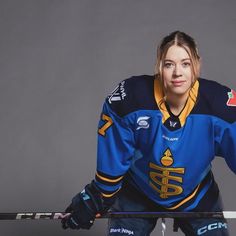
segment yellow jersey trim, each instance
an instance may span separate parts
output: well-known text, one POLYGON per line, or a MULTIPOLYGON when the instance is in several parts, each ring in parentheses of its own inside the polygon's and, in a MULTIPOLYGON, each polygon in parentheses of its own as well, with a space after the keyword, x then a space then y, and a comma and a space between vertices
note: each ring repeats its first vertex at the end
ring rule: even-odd
POLYGON ((172 210, 176 209, 181 206, 185 203, 192 199, 196 194, 197 193, 200 186, 200 184, 199 184, 194 191, 190 196, 186 198, 175 206, 168 208, 165 209, 172 210))
POLYGON ((120 187, 118 190, 110 194, 101 193, 103 197, 104 197, 108 198, 113 196, 114 195, 119 191, 120 191, 120 187))
POLYGON ((102 176, 97 173, 96 172, 96 176, 100 179, 107 182, 115 183, 120 181, 124 176, 122 176, 116 179, 110 179, 102 176))

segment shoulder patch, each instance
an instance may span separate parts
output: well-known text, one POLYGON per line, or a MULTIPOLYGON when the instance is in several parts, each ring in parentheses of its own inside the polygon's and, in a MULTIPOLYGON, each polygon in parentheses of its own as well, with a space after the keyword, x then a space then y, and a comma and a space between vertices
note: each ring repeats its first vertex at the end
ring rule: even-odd
POLYGON ((126 81, 125 80, 123 81, 118 85, 115 88, 108 97, 107 100, 108 98, 108 103, 111 104, 112 102, 116 102, 119 101, 124 100, 127 95, 126 94, 125 85, 126 81))
POLYGON ((231 89, 231 91, 227 93, 228 95, 228 100, 226 104, 228 105, 226 106, 236 106, 236 92, 235 91, 231 89))
POLYGON ((147 110, 158 109, 157 105, 154 98, 154 76, 144 75, 139 76, 134 76, 119 83, 115 88, 108 96, 106 100, 107 103, 111 108, 118 116, 122 117, 126 115, 135 111, 147 109, 147 110))

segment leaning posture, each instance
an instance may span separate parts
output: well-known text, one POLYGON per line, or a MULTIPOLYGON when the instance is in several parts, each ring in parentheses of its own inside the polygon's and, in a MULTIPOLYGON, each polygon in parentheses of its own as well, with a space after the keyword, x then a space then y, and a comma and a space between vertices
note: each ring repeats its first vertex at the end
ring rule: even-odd
MULTIPOLYGON (((90 229, 97 214, 103 214, 109 210, 116 211, 202 211, 206 212, 223 210, 219 190, 211 170, 211 163, 215 156, 223 157, 231 170, 236 173, 236 92, 229 88, 216 82, 200 78, 200 58, 194 39, 185 33, 177 31, 165 37, 161 42, 157 51, 157 59, 154 76, 148 75, 135 76, 122 81, 105 100, 98 129, 98 145, 97 170, 94 180, 89 184, 85 186, 84 190, 75 196, 66 211, 72 214, 62 220, 63 227, 75 229, 90 229)), ((203 219, 185 218, 174 220, 174 230, 180 228, 185 235, 190 236, 200 235, 207 236, 228 236, 227 223, 225 219, 203 219)), ((140 218, 118 219, 109 219, 108 230, 108 235, 112 236, 127 235, 143 236, 152 233, 158 219, 154 218, 144 219, 140 218)))

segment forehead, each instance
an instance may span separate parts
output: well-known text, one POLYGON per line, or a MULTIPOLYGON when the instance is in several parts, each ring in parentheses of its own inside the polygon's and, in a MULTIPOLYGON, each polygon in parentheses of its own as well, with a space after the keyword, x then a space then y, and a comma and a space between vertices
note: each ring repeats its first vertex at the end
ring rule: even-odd
POLYGON ((167 51, 165 58, 165 60, 171 60, 176 61, 186 59, 190 59, 190 58, 189 54, 185 48, 175 45, 172 45, 167 51))

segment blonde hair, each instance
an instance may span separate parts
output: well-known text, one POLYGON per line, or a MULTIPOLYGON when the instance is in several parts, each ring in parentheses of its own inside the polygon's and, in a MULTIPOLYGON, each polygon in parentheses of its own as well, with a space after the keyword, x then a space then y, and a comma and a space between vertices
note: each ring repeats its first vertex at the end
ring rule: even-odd
POLYGON ((194 85, 195 81, 199 78, 200 74, 200 58, 195 40, 190 36, 183 32, 177 31, 175 31, 163 38, 160 44, 157 49, 157 59, 155 67, 155 77, 160 79, 161 81, 162 88, 164 95, 165 93, 163 78, 163 66, 166 55, 168 50, 171 46, 176 45, 185 49, 189 56, 191 61, 191 67, 193 76, 192 81, 192 86, 194 85))

